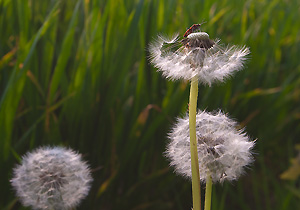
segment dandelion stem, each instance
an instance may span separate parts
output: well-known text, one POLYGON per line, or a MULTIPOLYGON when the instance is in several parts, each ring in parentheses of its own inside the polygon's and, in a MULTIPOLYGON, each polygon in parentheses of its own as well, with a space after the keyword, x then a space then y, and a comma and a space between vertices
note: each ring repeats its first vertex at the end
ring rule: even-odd
POLYGON ((210 210, 211 208, 211 202, 212 186, 212 179, 210 175, 211 174, 207 174, 206 184, 205 199, 205 205, 204 210, 210 210))
POLYGON ((197 76, 196 76, 192 78, 190 90, 189 111, 189 120, 190 142, 191 159, 192 177, 192 183, 193 205, 193 210, 200 210, 201 208, 201 196, 200 179, 199 170, 198 153, 197 149, 196 128, 196 111, 197 107, 198 87, 198 80, 197 76))

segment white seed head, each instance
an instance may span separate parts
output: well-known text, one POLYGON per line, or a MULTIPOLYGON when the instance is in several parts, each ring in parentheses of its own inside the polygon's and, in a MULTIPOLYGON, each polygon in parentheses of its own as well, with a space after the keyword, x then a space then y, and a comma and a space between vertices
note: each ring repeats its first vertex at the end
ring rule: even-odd
MULTIPOLYGON (((197 145, 199 165, 200 175, 200 181, 205 182, 208 174, 211 175, 213 182, 223 182, 225 179, 231 181, 237 179, 244 171, 244 167, 251 163, 253 160, 251 150, 254 146, 254 141, 250 141, 248 136, 244 133, 243 129, 237 129, 237 123, 229 118, 220 111, 214 114, 203 111, 199 111, 196 117, 196 127, 197 145)), ((189 119, 187 115, 185 118, 179 119, 169 135, 170 142, 167 147, 165 154, 170 161, 170 165, 175 167, 175 172, 186 177, 192 178, 191 169, 190 138, 189 131, 189 119)))
POLYGON ((91 174, 87 164, 81 160, 81 155, 76 153, 72 150, 61 147, 43 147, 45 148, 40 148, 31 153, 27 153, 23 158, 21 165, 18 165, 14 170, 14 175, 11 181, 11 183, 24 206, 30 206, 34 209, 71 209, 78 205, 83 198, 88 194, 92 180, 91 174))
POLYGON ((172 80, 190 80, 196 76, 199 78, 199 82, 211 86, 211 84, 218 81, 222 82, 228 77, 232 75, 233 73, 242 69, 247 56, 250 52, 249 48, 245 47, 240 47, 234 46, 223 48, 218 44, 218 40, 214 41, 209 39, 209 35, 203 31, 190 34, 185 38, 178 42, 178 35, 174 36, 170 39, 160 36, 149 46, 149 50, 151 57, 151 61, 158 70, 161 71, 163 76, 172 80), (183 45, 181 48, 176 48, 179 44, 183 45), (164 45, 170 46, 165 49, 164 45))

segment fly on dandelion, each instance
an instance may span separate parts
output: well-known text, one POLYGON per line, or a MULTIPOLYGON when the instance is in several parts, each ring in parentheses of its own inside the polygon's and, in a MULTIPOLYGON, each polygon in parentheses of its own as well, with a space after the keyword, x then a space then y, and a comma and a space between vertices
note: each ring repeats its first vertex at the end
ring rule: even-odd
POLYGON ((194 24, 184 33, 183 37, 187 37, 187 36, 195 31, 200 28, 201 24, 194 24))
POLYGON ((156 40, 150 44, 149 49, 151 57, 151 61, 159 71, 161 71, 163 76, 172 80, 179 80, 181 79, 190 81, 196 76, 200 82, 209 86, 218 81, 222 82, 235 72, 240 70, 243 68, 246 57, 250 52, 249 48, 244 46, 242 47, 235 46, 221 47, 218 39, 212 40, 206 32, 201 32, 199 29, 202 24, 193 24, 183 35, 183 39, 180 40, 178 34, 169 38, 160 35, 156 40))

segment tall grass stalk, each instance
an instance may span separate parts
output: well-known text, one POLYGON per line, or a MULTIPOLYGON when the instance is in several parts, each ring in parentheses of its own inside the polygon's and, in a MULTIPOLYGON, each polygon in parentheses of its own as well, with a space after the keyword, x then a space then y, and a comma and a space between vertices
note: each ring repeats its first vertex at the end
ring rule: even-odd
POLYGON ((205 195, 205 203, 204 210, 211 210, 211 204, 212 188, 212 179, 210 175, 211 174, 207 174, 206 184, 205 195))

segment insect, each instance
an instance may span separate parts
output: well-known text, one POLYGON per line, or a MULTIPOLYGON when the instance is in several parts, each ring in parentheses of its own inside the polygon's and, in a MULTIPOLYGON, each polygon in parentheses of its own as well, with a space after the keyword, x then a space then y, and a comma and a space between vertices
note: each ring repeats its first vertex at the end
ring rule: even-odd
POLYGON ((194 24, 184 33, 183 37, 187 37, 188 35, 192 33, 199 28, 200 28, 201 24, 194 24))

